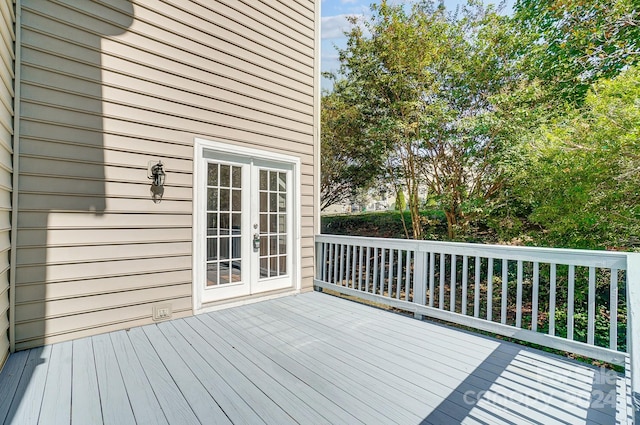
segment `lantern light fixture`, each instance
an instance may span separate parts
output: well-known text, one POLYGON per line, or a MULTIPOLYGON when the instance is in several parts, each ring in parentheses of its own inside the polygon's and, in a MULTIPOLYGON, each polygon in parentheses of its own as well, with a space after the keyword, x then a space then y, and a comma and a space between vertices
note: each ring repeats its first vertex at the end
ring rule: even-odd
POLYGON ((164 187, 166 179, 166 173, 164 169, 164 165, 160 159, 156 162, 151 160, 148 164, 148 178, 152 180, 151 190, 152 198, 155 203, 159 203, 161 200, 164 193, 164 187))

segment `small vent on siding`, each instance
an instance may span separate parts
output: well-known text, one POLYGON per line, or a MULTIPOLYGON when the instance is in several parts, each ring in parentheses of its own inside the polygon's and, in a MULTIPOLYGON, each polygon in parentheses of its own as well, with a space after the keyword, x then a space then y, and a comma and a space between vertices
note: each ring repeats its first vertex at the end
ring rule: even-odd
POLYGON ((168 303, 163 304, 157 304, 153 305, 152 309, 153 315, 153 321, 161 321, 171 319, 172 315, 172 305, 168 303))

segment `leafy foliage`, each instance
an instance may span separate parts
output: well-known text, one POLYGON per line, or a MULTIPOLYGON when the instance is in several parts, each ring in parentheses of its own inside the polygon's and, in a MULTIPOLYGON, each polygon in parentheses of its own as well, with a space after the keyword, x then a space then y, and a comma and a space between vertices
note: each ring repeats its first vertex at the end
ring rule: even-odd
POLYGON ((472 2, 460 12, 462 16, 447 14, 444 9, 426 1, 414 4, 411 10, 382 1, 379 5, 372 5, 372 15, 361 22, 353 20, 354 27, 348 35, 347 47, 340 51, 341 76, 357 96, 363 115, 367 117, 362 122, 368 137, 377 140, 386 147, 389 174, 394 180, 403 182, 408 194, 408 202, 412 216, 414 239, 422 236, 418 208, 418 187, 425 183, 444 210, 447 217, 450 238, 489 199, 499 191, 505 178, 503 163, 514 156, 509 154, 514 134, 502 130, 510 110, 517 106, 516 97, 508 94, 519 90, 520 75, 515 68, 514 54, 520 49, 518 35, 511 29, 508 18, 499 15, 495 9, 472 2))
POLYGON ((586 96, 584 105, 540 130, 531 146, 529 166, 522 178, 522 192, 534 205, 529 219, 546 229, 549 242, 563 246, 593 248, 613 247, 623 249, 640 245, 638 238, 640 234, 640 68, 630 68, 614 79, 601 81, 593 86, 586 96))
MULTIPOLYGON (((428 0, 396 7, 384 1, 372 7, 370 16, 353 20, 346 48, 339 51, 342 66, 336 86, 339 97, 347 108, 323 118, 323 132, 334 138, 334 144, 348 153, 336 157, 337 173, 342 173, 340 164, 362 166, 367 175, 385 175, 396 188, 407 194, 413 238, 434 237, 419 212, 418 187, 427 186, 430 205, 443 211, 447 222, 447 239, 476 240, 482 233, 512 243, 574 247, 633 249, 640 245, 638 116, 640 109, 638 94, 639 13, 636 0, 517 0, 513 17, 501 16, 494 8, 473 0, 453 15, 428 0)), ((346 173, 346 180, 359 181, 346 173)))
POLYGON ((338 81, 333 92, 324 94, 322 98, 321 121, 322 132, 321 139, 321 164, 322 168, 321 183, 321 209, 343 201, 355 198, 358 191, 367 189, 375 182, 383 167, 384 161, 381 148, 375 141, 369 142, 363 130, 362 121, 362 113, 358 104, 354 102, 350 95, 348 87, 338 81))
POLYGON ((640 56, 640 11, 637 0, 517 0, 514 7, 516 25, 525 38, 529 38, 528 67, 531 76, 540 79, 550 86, 552 95, 558 100, 563 100, 578 104, 582 102, 590 85, 602 78, 611 78, 630 65, 638 63, 640 56))

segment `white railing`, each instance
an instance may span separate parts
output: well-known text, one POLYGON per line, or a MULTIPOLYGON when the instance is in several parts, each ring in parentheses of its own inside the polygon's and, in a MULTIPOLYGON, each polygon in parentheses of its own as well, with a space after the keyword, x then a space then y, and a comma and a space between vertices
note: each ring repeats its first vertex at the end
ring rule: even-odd
MULTIPOLYGON (((427 316, 624 366, 628 352, 633 372, 640 370, 640 254, 597 251, 521 247, 324 235, 316 237, 316 287, 328 289, 413 312, 418 317, 427 316)), ((640 394, 640 377, 634 376, 632 387, 635 398, 640 394)))

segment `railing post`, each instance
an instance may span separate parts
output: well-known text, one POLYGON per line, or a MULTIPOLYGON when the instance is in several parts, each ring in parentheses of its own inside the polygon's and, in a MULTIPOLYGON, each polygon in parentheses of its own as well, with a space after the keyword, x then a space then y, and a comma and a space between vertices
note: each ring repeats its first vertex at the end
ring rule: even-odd
MULTIPOLYGON (((428 253, 419 250, 419 247, 416 246, 414 253, 414 265, 413 288, 414 292, 413 297, 413 303, 421 306, 425 305, 426 297, 427 267, 427 261, 428 253)), ((423 320, 423 315, 415 312, 414 317, 419 320, 423 320)))
POLYGON ((640 425, 640 253, 627 253, 627 316, 628 320, 627 327, 627 343, 631 366, 631 376, 632 398, 634 413, 634 421, 636 425, 640 425))
MULTIPOLYGON (((316 280, 322 279, 321 271, 326 265, 323 264, 324 258, 323 251, 324 247, 324 243, 315 241, 315 246, 315 273, 314 273, 316 280)), ((322 287, 315 285, 314 290, 321 292, 323 291, 322 287)))

